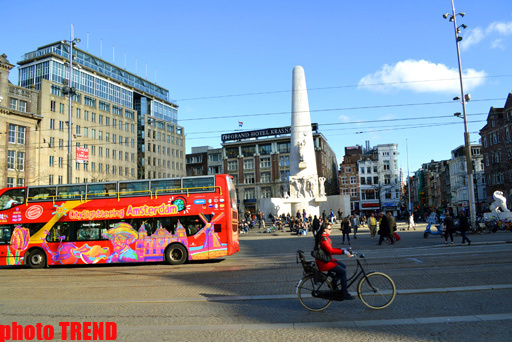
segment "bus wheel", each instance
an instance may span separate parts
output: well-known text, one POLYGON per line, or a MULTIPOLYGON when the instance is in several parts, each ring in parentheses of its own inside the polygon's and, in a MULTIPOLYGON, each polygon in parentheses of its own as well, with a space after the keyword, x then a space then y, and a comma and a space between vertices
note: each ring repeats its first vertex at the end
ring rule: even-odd
POLYGON ((27 258, 25 261, 27 265, 31 268, 36 269, 45 267, 46 263, 46 255, 43 250, 38 249, 36 249, 29 253, 28 254, 27 258))
POLYGON ((165 253, 166 260, 169 264, 173 265, 177 265, 185 263, 188 257, 188 254, 186 249, 183 245, 179 244, 173 244, 169 246, 168 246, 165 253))

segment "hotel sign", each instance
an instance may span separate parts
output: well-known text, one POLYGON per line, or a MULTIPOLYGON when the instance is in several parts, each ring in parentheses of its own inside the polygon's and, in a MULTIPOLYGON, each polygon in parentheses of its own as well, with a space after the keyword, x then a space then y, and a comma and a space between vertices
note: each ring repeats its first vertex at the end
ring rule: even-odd
MULTIPOLYGON (((238 132, 231 133, 227 134, 222 134, 221 137, 222 142, 247 139, 263 137, 279 135, 287 134, 291 134, 291 126, 286 126, 288 127, 272 128, 252 131, 238 132)), ((318 124, 314 122, 311 126, 313 131, 318 131, 318 124)))

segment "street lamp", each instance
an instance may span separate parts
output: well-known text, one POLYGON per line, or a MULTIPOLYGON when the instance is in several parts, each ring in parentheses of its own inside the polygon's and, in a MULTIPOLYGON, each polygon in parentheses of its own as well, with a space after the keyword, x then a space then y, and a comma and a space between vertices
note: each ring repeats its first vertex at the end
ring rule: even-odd
POLYGON ((461 100, 463 112, 462 113, 462 117, 464 121, 464 137, 466 153, 466 169, 468 180, 469 210, 470 208, 470 224, 473 228, 476 220, 476 211, 474 195, 472 158, 470 138, 468 128, 466 110, 466 102, 470 100, 470 94, 464 94, 461 61, 459 43, 463 38, 459 36, 461 28, 466 30, 467 26, 463 24, 457 27, 456 18, 457 15, 464 17, 466 13, 455 13, 454 1, 452 0, 452 14, 448 13, 443 14, 443 18, 448 19, 453 22, 454 26, 455 40, 457 52, 460 84, 461 96, 453 99, 456 100, 461 100))
POLYGON ((68 123, 68 143, 67 166, 67 183, 70 184, 72 183, 72 125, 72 97, 77 94, 76 89, 73 85, 73 67, 72 63, 73 57, 73 46, 80 42, 80 38, 74 38, 74 28, 72 23, 71 25, 71 35, 69 41, 65 40, 62 43, 66 42, 70 44, 69 59, 69 80, 67 85, 64 81, 64 86, 62 91, 64 94, 68 94, 69 98, 68 123))

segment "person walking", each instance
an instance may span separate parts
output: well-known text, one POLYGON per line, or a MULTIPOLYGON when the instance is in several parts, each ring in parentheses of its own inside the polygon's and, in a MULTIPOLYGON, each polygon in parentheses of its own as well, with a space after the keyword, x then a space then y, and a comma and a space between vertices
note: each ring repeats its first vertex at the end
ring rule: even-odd
POLYGON ((459 229, 461 233, 462 239, 462 244, 465 244, 466 240, 468 243, 468 245, 471 245, 471 241, 467 238, 466 233, 469 229, 469 223, 467 218, 465 215, 464 211, 461 211, 459 217, 459 229))
POLYGON ((343 238, 342 243, 343 245, 345 242, 345 236, 347 239, 348 245, 350 245, 350 233, 351 233, 349 216, 348 216, 342 220, 341 225, 341 229, 343 234, 343 238))
POLYGON ((409 224, 407 230, 410 230, 412 228, 414 231, 415 229, 415 227, 414 216, 412 212, 409 217, 409 224))
POLYGON ((386 215, 388 220, 388 224, 390 228, 390 234, 393 238, 394 242, 395 241, 399 238, 394 234, 397 229, 396 219, 394 217, 391 212, 392 211, 388 211, 386 215))
POLYGON ((379 240, 378 245, 382 245, 384 238, 388 238, 390 242, 390 244, 394 244, 393 237, 391 236, 391 232, 387 217, 381 211, 380 216, 380 224, 379 228, 378 233, 380 236, 379 240))
POLYGON ((320 228, 320 222, 316 215, 315 215, 312 222, 312 231, 314 236, 316 237, 316 235, 320 228))
POLYGON ((317 234, 315 240, 315 245, 322 249, 326 253, 331 256, 332 260, 328 262, 325 262, 318 259, 315 259, 318 269, 322 272, 332 271, 335 275, 335 289, 339 288, 336 284, 340 283, 342 292, 341 297, 344 300, 350 300, 355 299, 348 292, 346 265, 343 263, 333 258, 332 255, 346 255, 350 258, 352 255, 348 250, 339 248, 333 248, 331 239, 329 238, 332 228, 332 224, 324 223, 317 234))
POLYGON ((357 239, 357 232, 359 225, 359 220, 358 216, 354 213, 352 216, 351 220, 351 224, 354 231, 354 239, 357 239))
POLYGON ((453 246, 453 233, 455 232, 455 228, 453 220, 451 217, 449 212, 448 211, 445 215, 444 223, 445 235, 445 244, 448 244, 448 236, 450 236, 451 243, 450 246, 453 246))
POLYGON ((377 221, 373 212, 372 212, 368 221, 371 237, 371 239, 374 239, 375 236, 377 231, 377 221))

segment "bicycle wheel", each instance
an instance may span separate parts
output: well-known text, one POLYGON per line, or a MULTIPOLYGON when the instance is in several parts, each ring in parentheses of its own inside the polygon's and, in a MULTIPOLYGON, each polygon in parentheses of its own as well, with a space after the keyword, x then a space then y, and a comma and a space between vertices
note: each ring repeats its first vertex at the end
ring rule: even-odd
POLYGON ((392 279, 386 274, 379 272, 371 272, 361 279, 358 284, 357 291, 359 297, 364 304, 370 308, 375 309, 383 309, 390 305, 393 301, 396 295, 396 288, 392 279))
POLYGON ((298 298, 301 304, 307 309, 311 311, 321 311, 327 308, 331 304, 332 300, 312 296, 312 291, 322 291, 335 290, 330 280, 324 274, 320 274, 316 277, 317 281, 315 283, 315 276, 311 274, 304 277, 300 282, 298 286, 297 291, 298 298))

